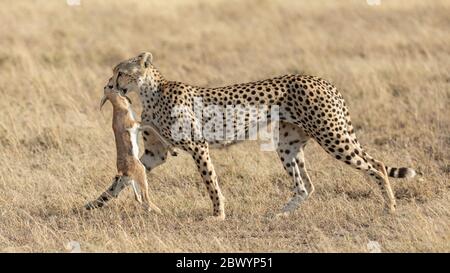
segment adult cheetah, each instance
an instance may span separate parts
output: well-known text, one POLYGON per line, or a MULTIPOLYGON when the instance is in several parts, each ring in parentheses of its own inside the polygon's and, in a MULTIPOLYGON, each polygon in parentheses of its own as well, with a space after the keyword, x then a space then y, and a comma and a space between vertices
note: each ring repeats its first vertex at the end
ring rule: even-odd
MULTIPOLYGON (((414 169, 387 167, 380 161, 375 159, 365 152, 357 140, 344 99, 333 85, 318 77, 302 75, 287 75, 260 81, 215 88, 204 88, 173 81, 167 81, 154 66, 151 53, 145 52, 138 56, 122 62, 113 69, 113 75, 107 84, 107 88, 113 88, 124 94, 138 92, 143 108, 141 123, 151 125, 159 130, 161 135, 174 146, 191 154, 206 186, 213 204, 213 216, 219 219, 225 219, 224 198, 219 187, 216 173, 209 154, 209 144, 227 144, 233 141, 221 139, 194 138, 193 135, 201 132, 205 121, 199 119, 194 112, 195 99, 200 97, 205 105, 215 105, 222 107, 229 105, 263 105, 268 107, 279 106, 279 141, 276 149, 285 169, 294 181, 294 195, 282 210, 283 215, 291 212, 310 196, 314 189, 305 167, 304 148, 310 138, 317 141, 323 149, 337 159, 369 175, 377 184, 382 192, 387 210, 393 212, 396 206, 395 198, 387 176, 398 178, 413 177, 415 173, 414 169), (192 130, 193 134, 181 138, 174 136, 173 129, 178 124, 187 124, 192 130), (182 107, 185 111, 174 111, 182 107)), ((149 172, 165 162, 168 155, 168 148, 150 131, 145 131, 143 136, 145 152, 140 159, 149 172)), ((247 132, 251 125, 248 112, 241 124, 233 123, 234 128, 242 124, 247 132)), ((265 118, 272 120, 269 113, 265 118)))

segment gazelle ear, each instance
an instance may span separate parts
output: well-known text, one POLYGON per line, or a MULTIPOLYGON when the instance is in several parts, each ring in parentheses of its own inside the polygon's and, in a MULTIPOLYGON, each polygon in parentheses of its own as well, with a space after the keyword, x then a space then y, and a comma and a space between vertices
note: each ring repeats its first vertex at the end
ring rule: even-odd
POLYGON ((151 65, 153 61, 153 57, 151 53, 149 52, 144 52, 139 55, 140 59, 140 64, 142 68, 147 68, 151 65))

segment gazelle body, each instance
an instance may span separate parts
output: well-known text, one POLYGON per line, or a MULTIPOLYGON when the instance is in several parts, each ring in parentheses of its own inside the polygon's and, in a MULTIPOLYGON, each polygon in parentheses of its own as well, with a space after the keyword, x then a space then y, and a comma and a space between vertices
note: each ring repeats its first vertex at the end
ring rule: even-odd
MULTIPOLYGON (((140 129, 140 124, 136 119, 130 103, 129 99, 118 92, 111 89, 105 88, 105 94, 102 100, 100 109, 108 99, 113 104, 113 113, 112 126, 114 133, 116 146, 117 158, 116 164, 118 173, 114 179, 112 185, 94 201, 87 204, 85 208, 89 209, 101 207, 113 197, 117 197, 121 190, 131 184, 133 188, 136 200, 144 205, 146 209, 155 211, 160 214, 160 209, 150 201, 148 190, 148 185, 145 166, 140 162, 139 157, 138 137, 140 129)), ((159 137, 157 130, 153 129, 159 137)))

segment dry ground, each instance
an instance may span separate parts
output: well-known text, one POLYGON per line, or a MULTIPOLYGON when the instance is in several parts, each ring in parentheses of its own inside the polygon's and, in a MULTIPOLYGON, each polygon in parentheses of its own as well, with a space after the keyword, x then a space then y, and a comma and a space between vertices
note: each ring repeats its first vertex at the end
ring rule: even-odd
POLYGON ((83 251, 96 252, 142 251, 157 252, 191 251, 290 252, 366 252, 368 241, 377 241, 384 252, 417 251, 450 252, 450 123, 450 34, 450 1, 382 1, 380 6, 370 6, 364 1, 137 1, 81 1, 81 6, 69 7, 64 0, 38 1, 11 1, 1 0, 0 16, 0 252, 61 252, 71 240, 80 242, 83 251), (258 143, 248 142, 222 150, 213 151, 213 157, 226 200, 227 220, 217 224, 202 220, 211 213, 211 204, 191 159, 185 154, 170 158, 166 164, 153 171, 149 177, 153 199, 164 211, 163 217, 145 213, 134 203, 130 189, 103 210, 84 212, 81 207, 108 186, 115 171, 115 153, 111 123, 111 107, 97 111, 102 89, 115 63, 146 50, 152 51, 156 64, 167 78, 205 86, 217 86, 260 79, 288 73, 306 73, 320 76, 336 84, 347 100, 359 138, 368 151, 389 165, 415 167, 422 174, 414 180, 391 180, 398 200, 398 213, 394 216, 383 214, 381 194, 371 182, 354 170, 331 158, 314 142, 307 147, 307 167, 316 186, 316 193, 290 218, 279 220, 271 218, 290 197, 292 184, 274 153, 260 152, 258 143))

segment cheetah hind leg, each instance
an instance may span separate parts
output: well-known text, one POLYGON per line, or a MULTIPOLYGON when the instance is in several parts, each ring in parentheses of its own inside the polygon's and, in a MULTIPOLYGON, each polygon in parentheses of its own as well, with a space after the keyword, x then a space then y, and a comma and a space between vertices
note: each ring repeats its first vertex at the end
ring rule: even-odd
POLYGON ((291 164, 292 172, 292 178, 293 176, 295 186, 294 191, 294 195, 291 199, 283 208, 281 212, 277 214, 277 217, 282 217, 287 216, 292 212, 296 210, 302 202, 303 203, 308 197, 308 192, 302 180, 300 171, 297 162, 294 157, 291 164))
POLYGON ((334 153, 325 147, 325 149, 337 159, 365 173, 377 184, 381 191, 382 195, 384 199, 385 206, 385 210, 390 213, 394 213, 396 209, 396 202, 394 194, 390 184, 385 166, 382 162, 374 159, 369 155, 363 152, 359 146, 351 143, 351 142, 340 144, 334 153), (370 160, 364 159, 366 158, 370 158, 370 160))

